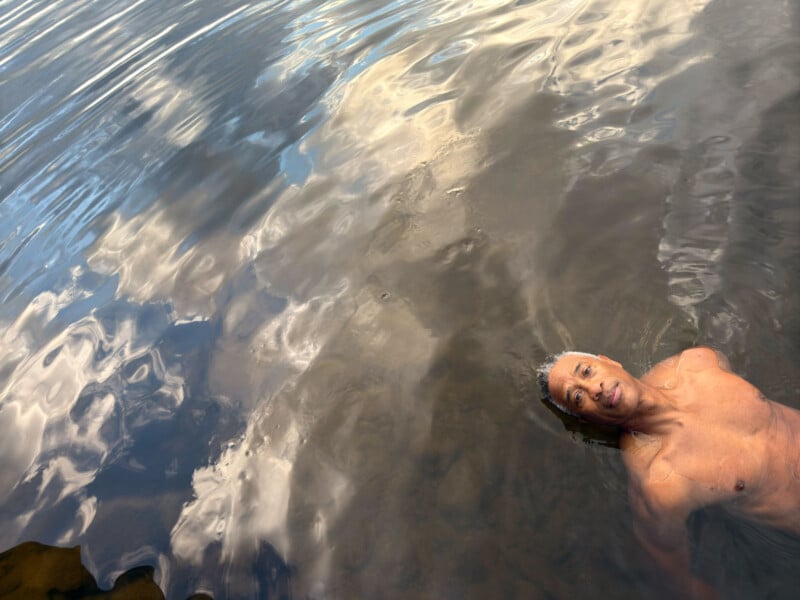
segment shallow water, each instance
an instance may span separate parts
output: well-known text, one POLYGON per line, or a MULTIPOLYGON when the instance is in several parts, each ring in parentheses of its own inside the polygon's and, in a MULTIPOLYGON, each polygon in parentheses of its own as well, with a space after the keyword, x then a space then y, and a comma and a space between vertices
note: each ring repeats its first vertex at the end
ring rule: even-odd
MULTIPOLYGON (((0 550, 26 540, 82 547, 84 561, 104 588, 126 568, 149 562, 170 598, 204 590, 219 598, 571 598, 649 596, 658 585, 633 539, 619 452, 565 427, 538 399, 532 370, 547 354, 573 347, 612 355, 636 372, 692 344, 713 344, 772 399, 800 408, 800 6, 785 0, 578 1, 234 2, 6 1, 0 11, 0 550)), ((800 543, 708 512, 693 520, 698 566, 730 597, 794 597, 800 543)))

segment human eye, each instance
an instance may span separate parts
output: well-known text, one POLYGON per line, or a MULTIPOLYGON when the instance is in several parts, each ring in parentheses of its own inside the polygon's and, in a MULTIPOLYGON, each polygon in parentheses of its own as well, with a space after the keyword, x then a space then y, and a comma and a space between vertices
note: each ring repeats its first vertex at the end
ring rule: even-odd
POLYGON ((592 371, 591 366, 587 365, 582 370, 582 374, 584 377, 588 377, 591 373, 592 371))
POLYGON ((573 401, 576 407, 580 407, 582 403, 582 392, 580 391, 576 391, 573 395, 573 401))

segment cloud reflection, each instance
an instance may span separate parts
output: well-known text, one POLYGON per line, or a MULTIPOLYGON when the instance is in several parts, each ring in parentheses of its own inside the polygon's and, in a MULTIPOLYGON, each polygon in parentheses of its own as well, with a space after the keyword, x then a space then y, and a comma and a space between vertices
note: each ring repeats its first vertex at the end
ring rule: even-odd
MULTIPOLYGON (((69 102, 41 107, 65 144, 37 176, 26 175, 33 140, 50 139, 48 128, 28 131, 24 111, 12 116, 5 175, 24 179, 13 198, 19 205, 47 190, 55 207, 65 195, 61 169, 124 182, 112 190, 96 184, 81 231, 80 267, 105 278, 106 291, 82 284, 79 272, 67 282, 17 288, 31 294, 30 304, 0 329, 0 373, 8 376, 0 401, 0 493, 6 544, 41 533, 66 544, 82 537, 99 573, 119 569, 116 560, 158 559, 173 588, 195 579, 224 597, 253 597, 293 572, 297 596, 460 595, 502 596, 501 579, 521 595, 573 596, 577 584, 559 575, 588 565, 574 545, 598 513, 559 511, 563 491, 593 474, 579 470, 584 457, 557 434, 544 443, 520 415, 537 410, 517 402, 529 374, 519 360, 538 345, 549 349, 581 340, 574 331, 594 332, 594 343, 629 349, 631 322, 644 323, 640 352, 649 356, 676 340, 667 334, 681 309, 693 315, 724 291, 731 268, 719 266, 735 245, 728 225, 747 222, 730 189, 741 168, 736 136, 721 135, 722 123, 748 124, 746 108, 712 103, 715 47, 696 26, 712 2, 684 0, 672 3, 541 0, 537 2, 328 2, 160 5, 137 0, 116 14, 102 13, 62 50, 79 58, 49 68, 82 75, 57 89, 69 102), (669 290, 662 296, 641 294, 641 281, 664 283, 669 290), (530 313, 546 315, 532 333, 530 313), (571 465, 568 477, 546 465, 571 465), (702 112, 707 131, 689 118, 702 112)), ((797 81, 785 72, 785 81, 756 94, 759 105, 771 105, 797 81)), ((741 331, 734 311, 720 311, 720 331, 741 331)), ((12 65, 30 43, 15 33, 19 46, 5 59, 12 65)), ((7 19, 27 19, 31 6, 12 8, 7 19)), ((4 244, 28 235, 7 228, 4 244)), ((598 581, 620 575, 618 560, 598 581)))
MULTIPOLYGON (((438 5, 429 18, 442 31, 438 49, 421 39, 391 53, 363 56, 344 85, 335 85, 319 101, 328 115, 291 151, 309 166, 300 179, 291 176, 261 220, 252 226, 239 245, 244 270, 254 269, 243 289, 263 289, 286 302, 284 309, 236 340, 230 335, 249 314, 265 310, 254 304, 232 308, 218 360, 230 365, 245 357, 240 370, 260 394, 245 390, 219 371, 212 376, 212 385, 250 397, 253 404, 246 431, 208 467, 195 471, 193 485, 197 499, 185 507, 172 533, 172 550, 183 562, 204 565, 210 548, 218 547, 222 562, 242 577, 261 551, 260 542, 267 541, 285 561, 301 565, 304 593, 323 596, 330 589, 334 556, 325 541, 361 490, 352 465, 338 463, 336 452, 298 470, 298 459, 307 443, 316 446, 328 421, 337 423, 337 440, 358 431, 354 444, 366 434, 357 426, 360 410, 372 414, 367 398, 380 404, 383 395, 372 391, 370 370, 393 381, 380 357, 391 356, 392 365, 403 365, 403 390, 421 380, 440 340, 433 321, 420 322, 420 306, 375 274, 401 263, 439 259, 442 248, 458 248, 472 226, 469 184, 490 161, 477 123, 488 129, 538 90, 535 86, 579 101, 565 105, 560 126, 581 132, 577 146, 613 143, 633 133, 626 123, 602 122, 622 106, 631 111, 654 86, 687 65, 677 64, 636 80, 639 67, 693 37, 689 25, 703 4, 690 1, 673 13, 643 4, 604 7, 592 27, 585 3, 541 2, 501 14, 482 4, 465 11, 454 5, 438 5), (498 55, 535 38, 515 60, 515 66, 479 93, 460 84, 477 69, 488 77, 480 57, 498 55), (490 15, 495 28, 476 39, 469 36, 475 21, 490 15), (341 357, 358 372, 342 380, 341 357), (253 375, 260 365, 273 376, 253 375), (642 32, 660 32, 645 40, 642 32)), ((258 85, 289 81, 307 68, 310 54, 298 51, 261 73, 258 85)), ((299 29, 296 35, 331 41, 319 47, 341 52, 357 46, 357 35, 335 43, 336 19, 320 19, 317 30, 299 29)), ((430 434, 429 407, 419 406, 409 444, 423 443, 430 434)), ((468 464, 453 481, 471 481, 468 464)), ((322 10, 335 15, 339 5, 325 5, 322 10)), ((358 477, 369 477, 369 466, 361 465, 358 477)))
MULTIPOLYGON (((65 327, 39 348, 27 348, 28 357, 14 366, 1 398, 0 415, 4 428, 2 462, 2 495, 6 502, 5 511, 16 511, 15 516, 3 529, 1 544, 9 545, 34 526, 35 520, 70 498, 78 501, 73 516, 63 520, 51 534, 53 541, 67 542, 86 533, 97 511, 97 499, 87 491, 99 473, 109 465, 118 462, 129 450, 132 436, 159 420, 172 418, 183 400, 185 382, 172 357, 166 365, 158 349, 159 340, 172 317, 169 312, 156 310, 144 315, 133 313, 123 304, 100 310, 65 327)), ((39 307, 46 323, 57 319, 56 303, 48 292, 30 307, 39 307)), ((18 345, 20 340, 11 337, 19 322, 8 328, 4 342, 18 345)), ((24 313, 19 320, 30 322, 32 315, 24 313)))

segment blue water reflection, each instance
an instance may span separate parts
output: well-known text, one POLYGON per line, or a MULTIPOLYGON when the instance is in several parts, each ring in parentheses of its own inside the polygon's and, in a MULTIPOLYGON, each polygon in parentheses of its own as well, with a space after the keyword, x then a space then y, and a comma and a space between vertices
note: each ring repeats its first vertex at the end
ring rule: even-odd
MULTIPOLYGON (((82 546, 84 561, 106 588, 116 574, 144 561, 171 598, 205 590, 217 597, 574 597, 650 595, 656 587, 632 535, 618 451, 574 437, 537 400, 531 369, 548 353, 575 346, 615 356, 636 371, 690 344, 712 343, 772 399, 800 407, 800 310, 799 10, 786 2, 686 0, 671 3, 540 0, 536 2, 281 2, 104 2, 0 2, 0 499, 0 550, 26 540, 82 546)), ((735 597, 786 596, 797 587, 792 543, 711 514, 697 549, 705 576, 735 597)))

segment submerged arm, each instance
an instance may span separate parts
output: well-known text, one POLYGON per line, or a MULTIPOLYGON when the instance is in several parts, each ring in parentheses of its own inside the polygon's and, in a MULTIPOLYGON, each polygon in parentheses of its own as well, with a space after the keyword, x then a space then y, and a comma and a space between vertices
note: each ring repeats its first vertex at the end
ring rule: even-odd
POLYGON ((686 527, 686 521, 694 506, 687 500, 688 496, 680 485, 665 481, 644 486, 634 483, 631 487, 631 503, 634 514, 634 531, 638 540, 666 576, 670 591, 678 597, 688 597, 698 599, 716 599, 720 597, 713 588, 691 573, 690 547, 686 527))

